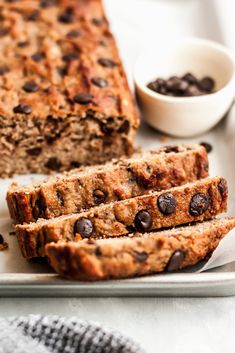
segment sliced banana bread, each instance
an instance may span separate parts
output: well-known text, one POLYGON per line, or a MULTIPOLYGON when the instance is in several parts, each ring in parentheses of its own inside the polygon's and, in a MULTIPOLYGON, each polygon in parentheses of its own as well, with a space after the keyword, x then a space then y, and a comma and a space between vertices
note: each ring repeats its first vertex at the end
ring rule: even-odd
POLYGON ((45 255, 44 248, 46 243, 62 240, 80 240, 84 238, 100 238, 115 237, 136 231, 144 232, 165 227, 171 227, 190 222, 206 220, 226 211, 227 205, 227 184, 224 178, 216 177, 214 178, 208 178, 163 191, 135 197, 130 199, 98 206, 82 213, 62 216, 48 220, 41 219, 34 223, 16 226, 17 235, 23 255, 27 258, 45 255))
POLYGON ((13 184, 10 188, 7 195, 7 200, 11 216, 15 222, 20 223, 36 221, 39 218, 53 218, 61 215, 80 212, 81 210, 96 206, 102 203, 108 203, 113 201, 126 199, 144 194, 150 190, 161 190, 191 182, 208 176, 208 163, 207 154, 205 148, 199 145, 183 145, 181 146, 167 146, 155 151, 151 151, 138 153, 131 158, 116 160, 101 166, 85 167, 49 179, 37 184, 25 187, 13 184))
POLYGON ((51 243, 46 246, 46 254, 53 269, 61 275, 71 279, 90 281, 114 278, 125 278, 161 272, 172 272, 195 264, 202 260, 216 248, 220 241, 235 225, 235 218, 225 218, 223 219, 217 219, 192 225, 163 231, 140 234, 136 233, 131 236, 112 239, 92 240, 84 240, 77 242, 65 242, 51 243))

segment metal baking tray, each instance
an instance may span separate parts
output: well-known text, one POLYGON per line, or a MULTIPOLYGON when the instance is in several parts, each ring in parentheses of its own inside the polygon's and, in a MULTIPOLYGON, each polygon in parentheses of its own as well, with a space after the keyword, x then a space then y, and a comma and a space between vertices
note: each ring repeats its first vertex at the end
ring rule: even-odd
MULTIPOLYGON (((44 261, 35 261, 27 262, 21 256, 15 236, 8 235, 11 228, 11 223, 8 213, 5 198, 7 187, 13 181, 9 179, 0 181, 0 229, 9 244, 9 250, 0 252, 0 296, 155 296, 224 296, 235 295, 235 262, 203 273, 196 273, 197 267, 181 273, 156 275, 132 279, 90 283, 80 282, 73 282, 62 279, 54 273, 44 261)), ((208 0, 129 0, 125 1, 125 10, 121 1, 106 0, 105 5, 122 54, 130 81, 134 63, 147 41, 161 48, 165 41, 180 36, 189 36, 194 35, 224 42, 228 40, 226 26, 223 21, 223 14, 218 1, 208 0)), ((137 144, 146 149, 152 149, 157 148, 164 144, 173 144, 204 141, 212 143, 213 151, 209 156, 211 175, 221 175, 227 178, 230 186, 229 215, 235 213, 235 167, 235 152, 235 136, 233 132, 235 128, 235 114, 231 114, 229 118, 225 119, 210 132, 202 136, 192 139, 179 139, 167 138, 153 130, 143 123, 138 133, 137 144)), ((27 175, 13 179, 25 183, 42 178, 42 176, 27 175)))

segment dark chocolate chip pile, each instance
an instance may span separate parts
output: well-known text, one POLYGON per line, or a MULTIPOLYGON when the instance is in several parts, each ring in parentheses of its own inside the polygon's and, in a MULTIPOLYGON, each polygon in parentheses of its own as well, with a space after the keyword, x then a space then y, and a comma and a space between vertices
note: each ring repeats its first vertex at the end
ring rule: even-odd
POLYGON ((169 96, 181 97, 198 96, 208 94, 214 92, 215 84, 214 79, 208 76, 201 79, 196 78, 192 73, 187 73, 181 77, 173 76, 168 79, 157 78, 157 79, 151 82, 147 86, 148 88, 158 93, 169 96))

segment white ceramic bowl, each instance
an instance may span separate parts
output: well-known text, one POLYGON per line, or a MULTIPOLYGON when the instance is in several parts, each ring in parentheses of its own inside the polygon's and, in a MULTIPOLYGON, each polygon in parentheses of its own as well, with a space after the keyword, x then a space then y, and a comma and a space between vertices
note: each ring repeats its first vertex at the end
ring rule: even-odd
POLYGON ((163 49, 153 45, 142 54, 136 63, 134 75, 136 92, 143 118, 153 127, 171 135, 183 137, 187 137, 203 133, 213 127, 225 114, 229 108, 235 95, 235 62, 232 53, 223 46, 215 42, 207 40, 194 38, 190 38, 167 44, 163 49), (188 72, 190 72, 200 78, 208 76, 212 77, 216 82, 215 93, 194 97, 178 97, 166 96, 155 92, 147 88, 147 84, 157 78, 168 78, 173 75, 180 76, 188 72))

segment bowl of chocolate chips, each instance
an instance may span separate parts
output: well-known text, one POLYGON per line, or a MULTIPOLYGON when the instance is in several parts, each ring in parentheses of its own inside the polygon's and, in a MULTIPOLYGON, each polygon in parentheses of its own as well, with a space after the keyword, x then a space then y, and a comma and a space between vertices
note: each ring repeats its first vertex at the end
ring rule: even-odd
POLYGON ((235 60, 233 54, 225 47, 218 43, 204 39, 194 38, 183 39, 171 43, 167 43, 164 48, 155 47, 147 48, 137 61, 135 69, 135 85, 137 98, 143 118, 151 126, 163 132, 174 136, 183 137, 188 137, 200 134, 210 129, 218 123, 225 115, 231 105, 235 95, 235 60))

